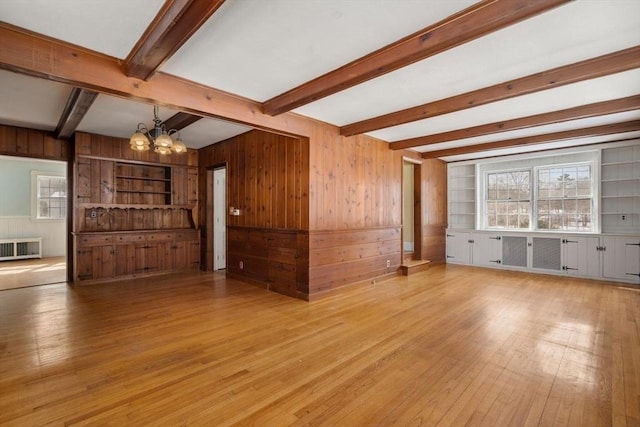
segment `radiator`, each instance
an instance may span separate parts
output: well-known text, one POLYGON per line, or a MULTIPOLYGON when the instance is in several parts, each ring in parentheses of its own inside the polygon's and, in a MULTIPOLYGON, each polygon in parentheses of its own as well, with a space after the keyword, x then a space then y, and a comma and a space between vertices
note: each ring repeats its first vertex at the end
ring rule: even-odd
POLYGON ((42 258, 41 247, 42 245, 41 238, 22 238, 20 239, 0 239, 0 261, 25 259, 32 258, 42 258))

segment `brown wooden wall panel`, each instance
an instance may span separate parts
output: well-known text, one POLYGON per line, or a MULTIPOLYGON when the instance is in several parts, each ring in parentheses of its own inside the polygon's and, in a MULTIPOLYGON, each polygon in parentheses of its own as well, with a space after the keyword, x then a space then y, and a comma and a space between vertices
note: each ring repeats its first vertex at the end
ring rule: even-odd
POLYGON ((445 244, 446 236, 447 214, 447 186, 446 163, 437 159, 425 159, 422 163, 422 167, 421 171, 422 177, 422 237, 421 235, 422 244, 421 251, 422 259, 427 259, 436 262, 444 261, 446 256, 445 244))
POLYGON ((227 271, 233 275, 250 279, 261 284, 265 287, 283 294, 300 298, 308 298, 308 257, 306 232, 297 230, 281 230, 261 228, 235 227, 228 227, 227 264, 227 271))
POLYGON ((367 229, 309 231, 309 294, 312 295, 334 289, 338 287, 365 280, 374 278, 397 271, 401 261, 401 226, 379 227, 367 229), (388 259, 390 263, 390 267, 385 266, 388 259))
MULTIPOLYGON (((240 216, 228 216, 228 225, 233 226, 299 230, 308 228, 308 218, 303 217, 303 212, 288 208, 288 203, 293 200, 293 206, 308 204, 308 194, 306 189, 302 187, 303 180, 289 179, 289 175, 297 177, 308 173, 308 141, 254 130, 222 142, 200 149, 200 197, 206 196, 206 169, 227 164, 227 204, 240 209, 240 216)), ((206 200, 201 199, 202 210, 206 208, 206 200)))
POLYGON ((24 128, 5 125, 0 125, 0 155, 4 155, 26 157, 64 161, 68 161, 70 154, 70 144, 68 141, 57 139, 46 132, 38 130, 24 128))
POLYGON ((389 150, 387 143, 362 135, 346 138, 335 135, 330 128, 318 126, 311 139, 310 150, 310 172, 309 177, 310 207, 309 230, 329 230, 401 225, 401 194, 402 152, 389 150))

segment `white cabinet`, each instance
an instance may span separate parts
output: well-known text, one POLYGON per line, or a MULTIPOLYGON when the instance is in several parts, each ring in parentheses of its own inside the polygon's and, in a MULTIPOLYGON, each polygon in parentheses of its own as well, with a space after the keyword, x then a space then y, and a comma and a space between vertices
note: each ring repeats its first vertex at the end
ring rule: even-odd
POLYGON ((599 237, 567 235, 562 239, 563 251, 563 263, 562 270, 569 275, 573 275, 585 277, 600 277, 601 273, 601 246, 599 237))
POLYGON ((446 261, 449 263, 456 263, 469 264, 471 261, 471 233, 467 232, 450 232, 448 231, 446 235, 446 261))
POLYGON ((494 267, 501 264, 502 250, 501 236, 497 234, 474 233, 471 239, 471 257, 473 265, 494 267))
POLYGON ((607 278, 618 279, 636 283, 640 283, 640 237, 603 236, 603 276, 607 278))
POLYGON ((640 236, 604 236, 560 234, 520 233, 493 233, 484 231, 478 232, 447 230, 447 262, 496 268, 516 269, 533 272, 594 278, 604 278, 640 284, 640 236))

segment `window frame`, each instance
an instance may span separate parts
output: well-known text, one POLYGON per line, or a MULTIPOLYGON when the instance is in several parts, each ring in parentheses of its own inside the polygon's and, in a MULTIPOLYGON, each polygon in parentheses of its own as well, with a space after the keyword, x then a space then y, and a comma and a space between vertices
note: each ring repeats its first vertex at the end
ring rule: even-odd
MULTIPOLYGON (((532 231, 533 211, 533 171, 531 167, 516 167, 518 168, 498 169, 483 172, 482 193, 482 205, 483 207, 481 225, 483 230, 494 231, 498 230, 511 231, 532 231), (489 225, 489 192, 489 175, 494 174, 502 174, 511 173, 514 172, 527 172, 529 175, 529 197, 528 201, 529 205, 529 228, 491 227, 489 225)), ((518 203, 526 199, 518 199, 518 203)))
POLYGON ((69 189, 68 187, 69 183, 66 174, 54 172, 31 170, 31 217, 32 221, 43 222, 66 221, 69 214, 69 189), (39 217, 39 202, 41 198, 39 195, 40 179, 45 177, 56 178, 61 178, 65 180, 66 192, 64 197, 58 197, 64 200, 65 212, 65 216, 56 218, 44 217, 39 217))
POLYGON ((577 162, 560 163, 554 164, 541 165, 533 167, 534 173, 534 179, 535 191, 534 195, 532 216, 535 221, 533 229, 540 232, 557 233, 598 233, 598 222, 597 218, 599 214, 597 203, 598 191, 598 179, 596 171, 597 167, 596 162, 592 161, 579 161, 577 162), (590 197, 579 197, 577 193, 575 197, 548 198, 538 198, 538 178, 540 170, 557 168, 578 167, 587 165, 590 169, 591 185, 590 197), (586 199, 590 200, 591 210, 591 230, 572 230, 563 228, 557 229, 546 229, 537 227, 539 219, 538 214, 539 204, 540 200, 584 200, 586 199))

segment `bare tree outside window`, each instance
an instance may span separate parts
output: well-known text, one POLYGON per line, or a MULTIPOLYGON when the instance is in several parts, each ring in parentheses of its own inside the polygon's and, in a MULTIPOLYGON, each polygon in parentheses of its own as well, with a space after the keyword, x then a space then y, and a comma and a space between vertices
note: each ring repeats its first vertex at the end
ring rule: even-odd
POLYGON ((487 180, 486 216, 488 228, 511 229, 529 229, 531 220, 531 174, 529 170, 518 170, 505 172, 487 173, 487 180))
POLYGON ((580 165, 572 165, 540 168, 537 172, 537 207, 536 211, 537 223, 537 228, 541 230, 592 231, 592 186, 593 182, 592 175, 592 169, 590 164, 582 164, 580 165))
POLYGON ((38 175, 37 180, 37 219, 62 219, 66 217, 67 203, 67 191, 66 178, 63 177, 38 175))

